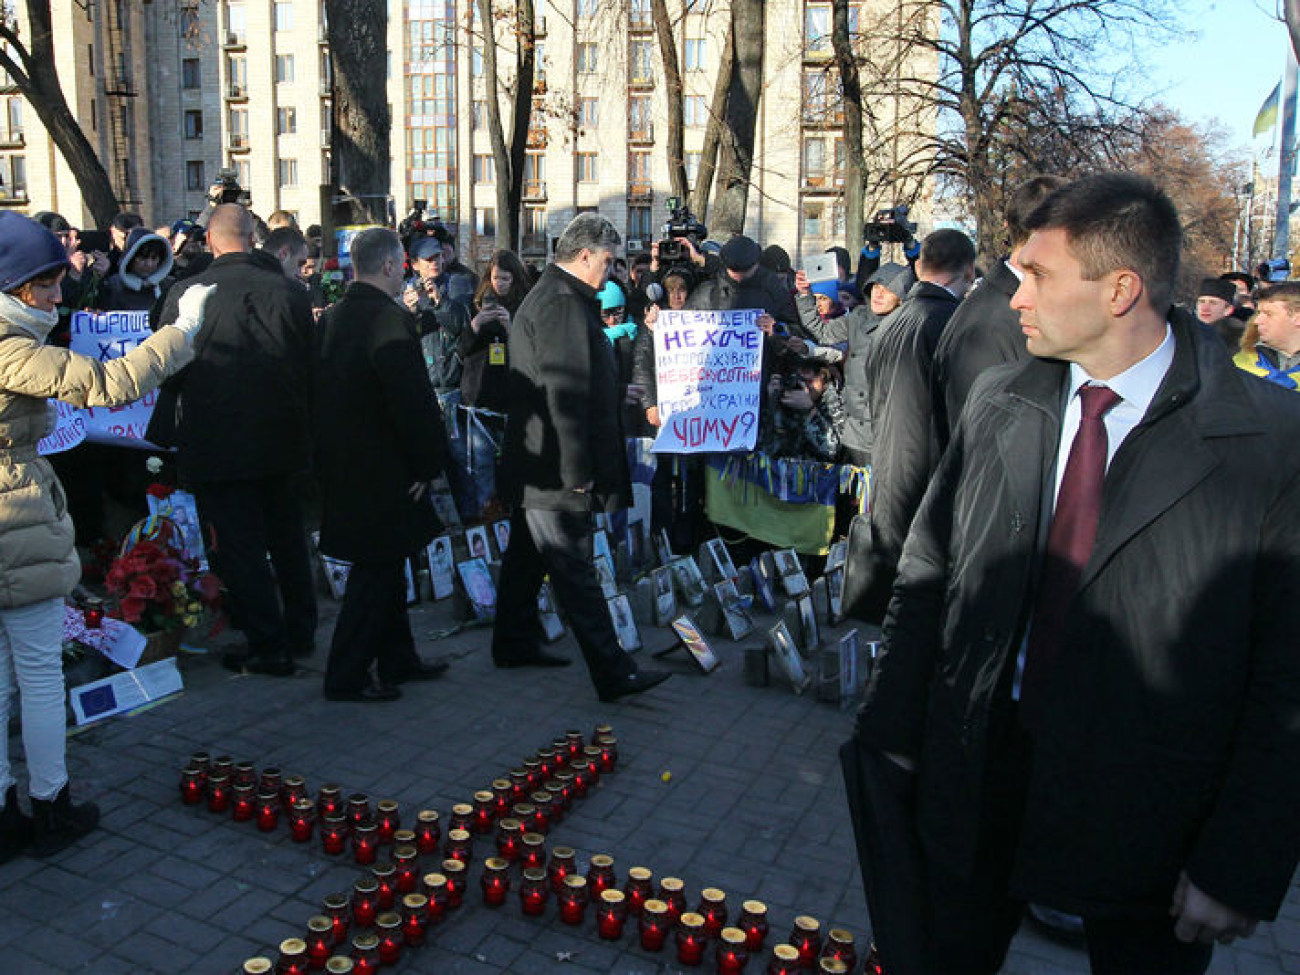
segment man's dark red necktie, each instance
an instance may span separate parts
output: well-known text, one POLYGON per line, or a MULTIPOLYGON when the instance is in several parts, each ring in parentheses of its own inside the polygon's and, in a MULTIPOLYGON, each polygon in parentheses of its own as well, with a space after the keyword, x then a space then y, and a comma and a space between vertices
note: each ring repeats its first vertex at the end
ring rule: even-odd
POLYGON ((1104 417, 1122 398, 1107 386, 1085 385, 1079 389, 1082 419, 1069 453, 1049 531, 1030 630, 1020 694, 1021 721, 1029 730, 1036 730, 1041 716, 1042 698, 1056 660, 1068 609, 1093 548, 1097 529, 1108 448, 1104 417))

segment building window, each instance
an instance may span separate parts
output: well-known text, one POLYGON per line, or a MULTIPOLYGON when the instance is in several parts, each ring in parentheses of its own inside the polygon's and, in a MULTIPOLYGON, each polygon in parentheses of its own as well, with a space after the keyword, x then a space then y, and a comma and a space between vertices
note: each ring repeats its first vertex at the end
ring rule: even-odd
POLYGON ((235 170, 237 180, 241 187, 249 187, 251 180, 251 166, 249 160, 243 158, 231 161, 231 167, 235 170))
POLYGON ((480 236, 496 236, 496 212, 494 207, 474 208, 474 221, 475 233, 480 236))
POLYGON ((817 69, 805 71, 803 79, 803 112, 805 121, 816 123, 826 121, 831 105, 828 79, 826 73, 817 69))
POLYGON ((628 180, 633 183, 644 184, 643 188, 647 188, 650 180, 650 152, 638 151, 629 153, 628 172, 628 180))
POLYGON ((830 53, 832 48, 831 33, 831 5, 823 3, 811 3, 806 6, 805 19, 805 52, 810 55, 825 55, 830 53))
POLYGON ((184 127, 186 139, 201 139, 203 135, 203 118, 201 110, 187 110, 184 114, 184 127))
POLYGON ((598 63, 598 49, 596 43, 584 42, 577 45, 577 72, 583 74, 592 74, 596 72, 598 63))
POLYGON ((652 42, 645 40, 631 41, 630 50, 630 75, 633 81, 646 82, 652 81, 654 76, 653 65, 653 47, 652 42))
POLYGON ((472 161, 472 180, 477 184, 495 184, 495 161, 493 155, 483 154, 476 154, 472 161))
POLYGON ((810 138, 805 140, 804 145, 803 160, 805 177, 810 181, 824 179, 826 164, 826 147, 825 140, 821 138, 810 138))
POLYGON ((522 233, 526 238, 531 237, 535 238, 544 237, 546 230, 546 209, 538 207, 525 207, 522 212, 522 233))
POLYGON ((202 82, 201 61, 197 58, 185 58, 182 62, 182 88, 191 90, 201 88, 202 82))
POLYGON ((192 160, 186 162, 186 186, 188 191, 201 191, 206 189, 206 185, 204 169, 204 162, 200 160, 192 160))
POLYGON ((578 123, 580 127, 594 128, 598 123, 598 98, 583 97, 578 99, 578 123))
POLYGON ((683 117, 684 125, 690 127, 697 127, 704 126, 707 122, 707 115, 705 99, 703 96, 687 96, 683 102, 683 117))
POLYGON ((702 157, 702 153, 698 151, 689 151, 684 153, 684 165, 686 177, 689 183, 693 185, 698 176, 700 166, 702 157))
POLYGON ((227 29, 230 41, 243 44, 246 34, 246 9, 244 3, 232 3, 227 4, 227 29))
POLYGON ((486 123, 486 106, 485 102, 476 100, 472 102, 471 111, 471 127, 472 131, 484 131, 486 123))
POLYGON ((471 61, 471 75, 474 77, 482 77, 485 70, 485 65, 483 47, 475 45, 472 50, 471 61))
POLYGON ((540 153, 529 153, 525 155, 524 170, 524 186, 525 196, 545 196, 545 156, 540 153))
POLYGON ((294 81, 294 56, 290 54, 275 55, 275 81, 278 83, 290 83, 294 81))
POLYGON ((11 193, 13 197, 23 199, 27 198, 27 190, 25 156, 15 155, 10 158, 11 166, 11 193))
POLYGON ((579 18, 583 18, 590 19, 596 16, 598 8, 598 0, 577 0, 577 14, 579 18))
POLYGON ((277 135, 291 135, 296 133, 296 109, 292 107, 281 107, 277 109, 277 135))
POLYGON ((545 83, 546 79, 547 63, 545 51, 545 41, 539 40, 534 43, 534 84, 545 83))
POLYGON ((278 0, 274 4, 274 27, 276 31, 291 31, 294 25, 293 10, 293 3, 286 0, 278 0))
POLYGON ((577 171, 577 179, 579 183, 594 183, 598 181, 597 154, 593 153, 578 153, 576 157, 577 171))
POLYGON ((298 184, 298 161, 295 159, 280 159, 278 162, 278 182, 281 187, 296 187, 298 184))
POLYGON ((640 240, 644 246, 648 247, 654 233, 651 206, 630 206, 628 210, 628 220, 627 235, 630 240, 640 240))
POLYGON ((803 207, 803 236, 807 238, 821 238, 824 234, 824 208, 822 203, 805 203, 803 207))
POLYGON ((650 139, 653 135, 651 99, 646 95, 634 95, 629 98, 628 106, 629 132, 634 138, 650 139))
POLYGON ((232 56, 227 59, 227 74, 231 97, 239 97, 246 94, 247 62, 244 56, 232 56))
POLYGON ((684 57, 685 69, 689 71, 700 71, 705 69, 706 41, 702 38, 687 38, 684 43, 684 57))

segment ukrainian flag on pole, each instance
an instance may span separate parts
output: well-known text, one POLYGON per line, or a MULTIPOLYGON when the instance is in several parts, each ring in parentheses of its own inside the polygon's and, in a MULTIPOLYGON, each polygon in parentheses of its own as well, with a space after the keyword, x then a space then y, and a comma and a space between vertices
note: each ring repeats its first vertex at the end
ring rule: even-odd
POLYGON ((1270 130, 1276 123, 1278 114, 1281 84, 1280 81, 1261 106, 1254 123, 1253 136, 1258 136, 1270 130))

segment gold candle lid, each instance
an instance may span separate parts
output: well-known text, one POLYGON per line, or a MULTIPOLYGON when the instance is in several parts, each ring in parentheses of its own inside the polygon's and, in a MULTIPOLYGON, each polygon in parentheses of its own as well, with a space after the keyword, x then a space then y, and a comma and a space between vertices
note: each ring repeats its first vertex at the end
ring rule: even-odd
POLYGON ((512 813, 519 818, 529 818, 534 815, 537 808, 530 803, 520 803, 512 806, 512 813))
POLYGON ((399 914, 395 912, 385 912, 378 915, 375 922, 376 926, 380 928, 389 929, 399 927, 401 923, 401 919, 399 914))
POLYGON ((297 938, 284 939, 280 944, 279 949, 281 955, 296 955, 306 953, 306 944, 304 940, 297 938))
POLYGON ((668 910, 668 905, 663 900, 652 898, 646 900, 642 905, 642 912, 654 915, 666 914, 668 910))
POLYGON ((626 899, 624 893, 615 889, 607 889, 602 891, 600 897, 603 902, 612 905, 617 905, 623 903, 626 899))
POLYGON ((422 882, 427 887, 431 887, 436 888, 445 886, 447 882, 446 876, 440 873, 433 872, 425 875, 422 882))
POLYGON ((359 877, 354 883, 354 890, 361 893, 373 893, 378 891, 378 881, 373 875, 359 877))
POLYGON ((503 831, 510 832, 517 830, 522 830, 522 824, 518 819, 511 817, 498 820, 498 829, 503 831))
POLYGON ((590 865, 596 868, 603 869, 612 868, 614 862, 613 857, 605 854, 595 854, 590 859, 590 865))
POLYGON ((305 798, 294 799, 292 806, 293 810, 299 814, 304 815, 311 812, 314 808, 314 803, 311 799, 305 798))
POLYGON ((555 779, 562 784, 571 784, 576 777, 572 771, 567 770, 563 770, 555 773, 555 779))
POLYGON ((564 878, 564 884, 571 889, 585 888, 587 884, 586 878, 578 874, 570 874, 564 878))
POLYGON ((378 936, 373 933, 368 932, 355 935, 352 941, 353 946, 359 950, 368 951, 377 949, 379 941, 378 936))
POLYGON ((521 840, 525 845, 534 846, 543 846, 546 838, 540 833, 525 831, 522 835, 521 840))
POLYGON ((757 900, 747 900, 742 903, 743 912, 753 915, 766 915, 767 911, 767 907, 765 903, 757 900))
POLYGON ((484 866, 486 870, 493 872, 503 872, 507 870, 509 866, 508 861, 503 858, 495 857, 489 857, 484 862, 484 866))
POLYGON ((421 910, 427 907, 428 899, 426 895, 419 893, 411 893, 403 896, 402 901, 404 908, 411 910, 421 910))
POLYGON ((473 807, 471 804, 463 803, 459 803, 452 806, 452 812, 454 816, 472 816, 473 812, 473 807))
POLYGON ((459 860, 451 859, 445 859, 442 864, 442 872, 446 875, 463 873, 465 869, 465 864, 459 860))
POLYGON ((399 804, 394 800, 388 799, 378 800, 376 806, 377 810, 383 812, 396 812, 399 808, 399 804))
POLYGON ((308 919, 307 926, 309 930, 314 933, 324 933, 332 930, 333 924, 330 918, 322 915, 316 915, 308 919))
POLYGON ((648 881, 652 879, 653 875, 652 871, 647 868, 639 866, 635 866, 629 869, 628 874, 629 880, 644 881, 648 881))
POLYGON ((509 780, 501 778, 492 781, 491 785, 493 789, 509 789, 513 787, 509 780))
POLYGON ((825 975, 845 975, 848 971, 847 965, 841 959, 834 957, 824 957, 819 960, 819 971, 825 975))
POLYGON ((721 889, 709 887, 702 890, 701 895, 702 900, 715 904, 725 901, 726 897, 725 893, 721 889))
POLYGON ((303 776, 294 774, 285 777, 282 784, 287 787, 292 787, 296 788, 305 786, 305 780, 303 776))
POLYGON ((557 846, 552 849, 552 857, 559 859, 573 859, 576 854, 573 848, 565 846, 557 846))
POLYGON ((531 793, 530 798, 534 806, 540 806, 552 804, 553 798, 550 793, 543 791, 531 793))
POLYGON ((371 868, 372 873, 377 880, 391 879, 395 873, 395 866, 392 862, 384 861, 374 864, 371 868))
POLYGON ((326 963, 326 971, 332 975, 346 975, 354 971, 354 961, 350 958, 344 956, 336 955, 328 959, 326 963))
POLYGON ((612 726, 606 723, 598 724, 594 729, 594 736, 599 736, 605 734, 612 734, 613 731, 612 726))
POLYGON ((545 882, 546 878, 546 872, 539 868, 529 868, 524 870, 522 875, 525 880, 535 883, 545 882))
POLYGON ((586 745, 583 750, 584 755, 590 758, 599 758, 601 754, 601 750, 598 746, 592 745, 586 745))
POLYGON ((427 809, 419 812, 417 816, 417 821, 423 824, 436 823, 440 818, 437 810, 431 810, 427 809))
POLYGON ((466 830, 460 828, 450 830, 447 835, 448 840, 452 842, 468 842, 470 839, 470 833, 466 830))
POLYGON ((685 912, 679 917, 679 922, 682 927, 692 929, 703 928, 706 919, 700 914, 693 912, 685 912))
POLYGON ((413 846, 416 841, 416 835, 414 831, 409 829, 401 829, 394 832, 394 842, 398 847, 407 846, 413 846))
POLYGON ((402 845, 394 847, 393 854, 394 860, 414 860, 419 855, 417 850, 414 846, 402 845))
POLYGON ((733 927, 726 927, 721 930, 719 938, 733 948, 742 946, 746 943, 747 937, 746 933, 741 929, 733 927))
POLYGON ((803 915, 795 918, 794 925, 796 929, 810 934, 820 931, 820 922, 816 919, 810 916, 803 915))
POLYGON ((473 797, 476 802, 481 802, 485 803, 494 801, 494 796, 492 792, 487 790, 481 790, 474 793, 473 797))
POLYGON ((341 787, 335 783, 325 783, 320 788, 320 793, 329 796, 337 796, 341 794, 341 787))
POLYGON ((773 947, 772 954, 773 958, 785 962, 798 961, 800 956, 798 951, 794 946, 787 944, 778 944, 773 947))
POLYGON ((343 893, 333 893, 326 896, 323 900, 324 907, 329 910, 339 910, 347 907, 348 901, 347 895, 343 893))
POLYGON ((841 928, 831 928, 828 932, 828 939, 832 942, 845 945, 853 945, 855 941, 854 937, 851 931, 841 928))
POLYGON ((272 964, 271 960, 262 956, 257 956, 247 959, 243 964, 243 972, 247 975, 265 975, 272 971, 272 964))
POLYGON ((678 878, 670 876, 661 878, 660 885, 661 890, 677 893, 684 889, 684 884, 682 880, 678 878))

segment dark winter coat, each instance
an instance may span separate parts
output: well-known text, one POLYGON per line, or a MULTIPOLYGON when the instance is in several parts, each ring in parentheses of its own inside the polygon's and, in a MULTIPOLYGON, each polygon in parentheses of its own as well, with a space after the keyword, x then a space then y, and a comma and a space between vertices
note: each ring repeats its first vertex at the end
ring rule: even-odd
POLYGON ((323 313, 319 325, 313 421, 316 467, 324 504, 319 548, 327 554, 352 561, 397 560, 423 548, 441 528, 427 493, 417 502, 407 493, 414 483, 430 481, 442 471, 446 455, 445 432, 438 402, 426 372, 413 317, 378 288, 354 281, 339 302, 323 313))
POLYGON ((620 399, 613 351, 603 331, 595 290, 553 264, 546 268, 521 305, 511 325, 507 349, 509 364, 508 409, 498 487, 506 503, 544 509, 586 510, 591 499, 575 490, 588 484, 609 512, 629 505, 631 496, 630 478, 620 421, 620 399))
POLYGON ((430 380, 435 390, 441 393, 459 388, 462 384, 464 363, 461 347, 465 334, 469 332, 470 313, 465 300, 445 297, 440 305, 420 308, 416 316, 422 354, 430 380))
POLYGON ((168 293, 160 320, 163 325, 176 320, 179 297, 194 284, 217 284, 217 290, 206 301, 204 323, 194 341, 195 361, 164 387, 146 435, 154 443, 179 446, 180 475, 191 483, 245 480, 306 471, 310 460, 310 420, 312 316, 307 291, 287 279, 273 256, 258 252, 223 254, 203 273, 178 282, 168 293))
POLYGON ((467 323, 459 338, 459 356, 464 365, 461 382, 462 404, 502 412, 506 409, 509 375, 508 360, 494 365, 491 360, 492 344, 507 342, 508 328, 503 322, 494 319, 483 323, 477 333, 467 323))
POLYGON ((1019 286, 1019 280, 1004 260, 999 260, 990 272, 963 301, 948 323, 939 340, 932 369, 932 381, 934 392, 935 428, 940 450, 946 446, 974 382, 984 370, 994 365, 1026 360, 1029 356, 1018 313, 1010 307, 1010 301, 1019 286))
MULTIPOLYGON (((1214 342, 1181 313, 1174 318, 1175 358, 1145 417, 1121 444, 1106 474, 1095 548, 1067 615, 1056 669, 1046 687, 1012 889, 1019 896, 1082 916, 1166 916, 1180 869, 1211 896, 1254 918, 1273 919, 1289 888, 1300 848, 1300 665, 1293 618, 1300 585, 1300 399, 1235 370, 1214 342)), ((864 741, 881 750, 917 757, 917 821, 925 854, 969 875, 979 824, 991 728, 1009 708, 1011 680, 1030 609, 1060 433, 1067 365, 1034 359, 988 371, 977 383, 907 539, 885 627, 885 647, 858 722, 864 741)))
POLYGON ((930 377, 934 351, 942 331, 961 301, 943 286, 922 280, 913 286, 905 301, 877 328, 865 363, 874 441, 872 454, 873 468, 870 508, 876 558, 887 570, 896 565, 908 528, 939 455, 933 428, 930 377))
POLYGON ((691 291, 685 306, 690 310, 723 310, 760 309, 796 333, 800 332, 800 318, 791 292, 777 275, 760 265, 752 276, 739 283, 732 280, 723 269, 691 291))
POLYGON ((874 444, 866 364, 871 343, 882 321, 867 305, 858 306, 841 317, 822 321, 817 313, 815 299, 810 296, 797 296, 797 301, 804 329, 820 344, 848 343, 843 369, 844 381, 841 395, 845 418, 840 439, 844 446, 871 456, 874 444))

